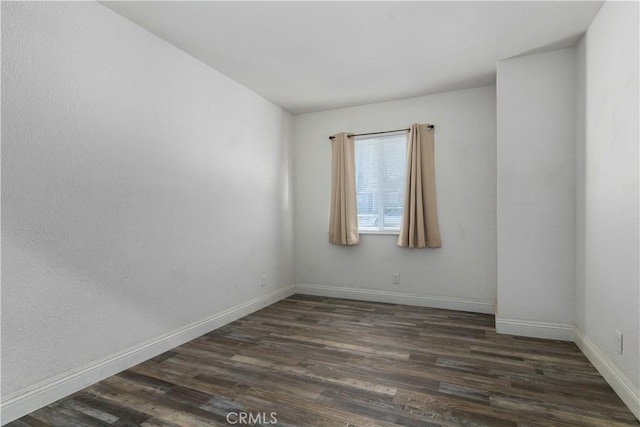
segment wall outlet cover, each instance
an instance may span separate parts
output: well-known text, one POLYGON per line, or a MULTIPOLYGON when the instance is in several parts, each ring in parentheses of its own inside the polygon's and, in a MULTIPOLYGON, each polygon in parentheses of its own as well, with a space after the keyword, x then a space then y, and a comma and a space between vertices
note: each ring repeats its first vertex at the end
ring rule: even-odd
POLYGON ((616 351, 621 354, 623 353, 623 333, 617 330, 615 331, 616 335, 616 351))

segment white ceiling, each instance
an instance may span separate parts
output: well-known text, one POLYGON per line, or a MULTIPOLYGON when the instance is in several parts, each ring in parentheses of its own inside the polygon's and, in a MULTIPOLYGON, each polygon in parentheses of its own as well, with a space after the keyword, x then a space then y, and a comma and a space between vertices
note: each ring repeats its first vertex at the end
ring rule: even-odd
POLYGON ((570 46, 575 44, 602 5, 602 1, 554 1, 446 2, 440 1, 400 2, 137 2, 101 2, 108 7, 292 113, 302 113, 461 89, 495 82, 496 61, 530 52, 570 46))

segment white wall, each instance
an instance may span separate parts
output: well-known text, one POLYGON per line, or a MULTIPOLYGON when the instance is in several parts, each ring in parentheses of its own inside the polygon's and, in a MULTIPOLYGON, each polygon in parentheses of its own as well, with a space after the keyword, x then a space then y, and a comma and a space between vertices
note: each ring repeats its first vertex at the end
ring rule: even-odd
POLYGON ((575 47, 538 54, 499 61, 497 71, 497 220, 498 278, 496 327, 499 332, 572 340, 573 322, 573 301, 575 274, 575 47))
POLYGON ((2 2, 2 397, 18 393, 44 380, 95 361, 292 284, 292 210, 289 186, 291 115, 97 3, 75 2, 2 2), (260 287, 260 273, 268 272, 268 286, 260 287))
POLYGON ((638 67, 638 2, 606 2, 578 46, 577 177, 577 273, 575 322, 578 334, 578 343, 636 414, 640 418, 640 335, 639 208, 638 67), (615 351, 615 329, 624 333, 624 351, 621 355, 615 351))
POLYGON ((466 309, 493 313, 495 298, 496 265, 495 148, 496 135, 495 86, 484 87, 402 100, 293 116, 293 127, 295 182, 295 279, 301 292, 466 309), (362 235, 360 245, 349 247, 330 245, 328 241, 328 219, 330 192, 330 144, 327 136, 340 131, 365 132, 404 128, 415 122, 435 124, 436 177, 439 217, 443 243, 440 249, 404 249, 396 246, 397 235, 362 235), (392 272, 400 272, 401 284, 392 286, 392 272))

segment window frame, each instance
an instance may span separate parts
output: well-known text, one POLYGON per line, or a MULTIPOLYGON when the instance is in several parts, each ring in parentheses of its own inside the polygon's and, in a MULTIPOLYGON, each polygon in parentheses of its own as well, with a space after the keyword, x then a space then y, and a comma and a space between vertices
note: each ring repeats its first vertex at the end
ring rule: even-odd
MULTIPOLYGON (((382 177, 385 175, 384 148, 384 142, 379 140, 382 139, 400 136, 404 136, 406 141, 406 136, 408 132, 404 131, 389 133, 384 135, 368 136, 354 136, 354 144, 356 145, 367 140, 378 140, 370 144, 377 147, 379 159, 383 159, 378 162, 378 177, 382 177)), ((384 219, 382 227, 364 227, 360 225, 360 221, 358 221, 358 230, 359 234, 398 235, 399 235, 402 221, 404 206, 404 185, 403 185, 400 204, 401 204, 400 224, 396 227, 384 227, 384 219)), ((384 218, 384 213, 386 207, 384 201, 384 184, 380 182, 376 189, 376 198, 383 201, 377 209, 378 218, 384 218)), ((404 179, 406 179, 406 143, 405 145, 405 160, 402 172, 404 179)), ((359 216, 358 208, 356 205, 357 215, 359 216)), ((357 176, 357 165, 356 167, 356 178, 357 176)))

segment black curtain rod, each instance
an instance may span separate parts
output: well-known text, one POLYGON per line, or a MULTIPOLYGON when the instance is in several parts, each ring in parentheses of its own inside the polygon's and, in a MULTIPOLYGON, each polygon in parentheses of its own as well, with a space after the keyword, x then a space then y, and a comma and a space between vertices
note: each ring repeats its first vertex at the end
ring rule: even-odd
MULTIPOLYGON (((353 134, 348 135, 348 137, 364 136, 382 134, 400 132, 405 131, 407 132, 411 130, 407 127, 406 129, 402 129, 386 131, 374 132, 367 133, 353 134)), ((436 126, 432 125, 431 125, 426 126, 430 129, 432 129, 436 126)), ((329 139, 331 140, 335 138, 334 136, 330 136, 329 139)))

